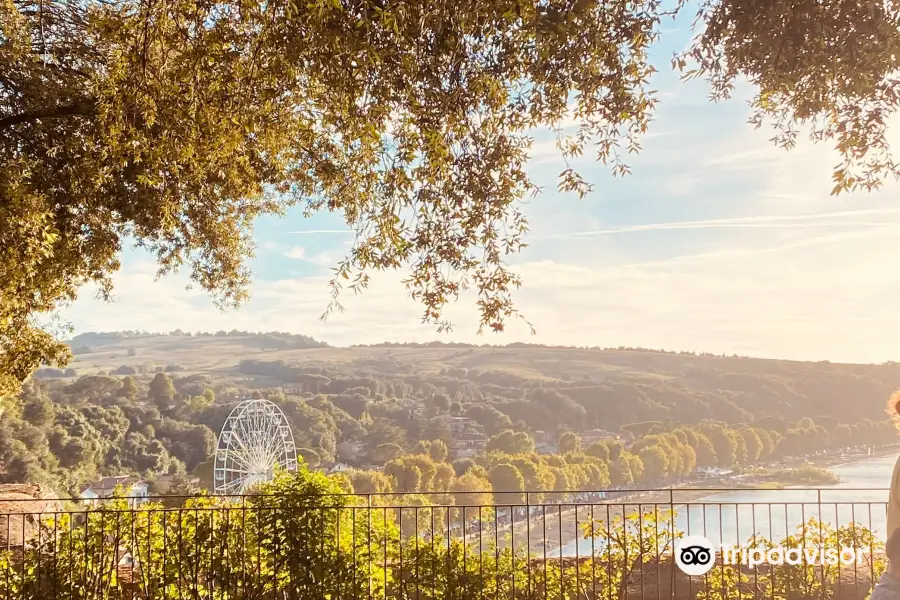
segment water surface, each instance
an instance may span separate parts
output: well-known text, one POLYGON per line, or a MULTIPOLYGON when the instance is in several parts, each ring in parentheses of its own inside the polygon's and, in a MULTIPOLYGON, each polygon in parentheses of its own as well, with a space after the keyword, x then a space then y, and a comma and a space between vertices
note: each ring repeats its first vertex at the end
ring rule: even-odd
MULTIPOLYGON (((873 531, 882 541, 886 534, 886 504, 893 467, 898 458, 898 453, 832 467, 829 469, 842 479, 841 483, 816 490, 794 489, 770 490, 738 490, 710 495, 676 507, 675 527, 686 534, 701 534, 717 544, 736 544, 745 541, 755 533, 774 541, 779 541, 788 535, 795 533, 798 526, 812 518, 836 526, 844 526, 856 523, 873 531)), ((587 555, 597 548, 597 541, 580 539, 563 545, 562 553, 566 556, 587 555)), ((585 522, 590 514, 585 509, 579 516, 579 522, 585 522)), ((654 511, 654 505, 646 505, 644 511, 654 511)), ((674 501, 679 503, 679 493, 674 491, 674 501)), ((659 510, 667 510, 667 506, 660 506, 659 510)))

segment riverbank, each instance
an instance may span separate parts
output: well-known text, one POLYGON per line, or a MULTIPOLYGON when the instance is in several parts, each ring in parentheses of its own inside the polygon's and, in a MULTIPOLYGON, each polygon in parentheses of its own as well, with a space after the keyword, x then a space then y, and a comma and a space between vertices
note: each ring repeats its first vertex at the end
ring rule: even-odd
POLYGON ((900 453, 900 443, 877 449, 870 455, 830 456, 816 457, 815 461, 808 461, 815 466, 826 468, 840 467, 857 463, 861 461, 875 459, 893 455, 900 453))
POLYGON ((899 454, 900 445, 877 450, 871 454, 845 455, 826 455, 768 466, 769 471, 758 475, 732 474, 710 477, 703 480, 683 483, 659 490, 613 493, 605 500, 587 505, 576 506, 572 504, 534 508, 529 515, 516 517, 515 531, 511 536, 509 524, 500 528, 501 548, 513 543, 516 548, 528 547, 534 552, 558 552, 558 548, 583 537, 584 526, 592 520, 604 521, 640 511, 645 513, 678 509, 686 505, 715 502, 715 497, 740 490, 804 488, 808 487, 827 488, 837 484, 799 484, 786 475, 787 471, 805 466, 826 469, 848 466, 899 454))
MULTIPOLYGON (((833 455, 823 455, 787 462, 766 465, 762 468, 766 471, 758 474, 748 473, 731 474, 707 478, 701 483, 696 482, 672 487, 668 490, 635 496, 635 502, 669 502, 666 498, 658 501, 657 497, 667 498, 671 491, 675 497, 673 501, 677 504, 694 502, 720 494, 743 489, 783 489, 809 487, 827 487, 838 484, 840 480, 830 483, 822 482, 814 483, 794 481, 788 474, 791 470, 807 467, 827 470, 900 454, 900 443, 892 446, 876 449, 871 454, 833 455)), ((885 481, 885 488, 889 482, 885 481)))

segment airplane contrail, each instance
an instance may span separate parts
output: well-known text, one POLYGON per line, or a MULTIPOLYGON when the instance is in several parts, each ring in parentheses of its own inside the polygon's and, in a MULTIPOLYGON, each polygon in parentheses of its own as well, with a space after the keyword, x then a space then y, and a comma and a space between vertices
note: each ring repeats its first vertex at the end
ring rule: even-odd
POLYGON ((878 226, 892 224, 880 222, 868 221, 818 222, 822 220, 835 219, 844 217, 900 214, 900 208, 883 208, 802 215, 756 216, 708 220, 656 223, 608 228, 560 234, 541 235, 536 237, 563 237, 611 235, 655 231, 690 229, 731 228, 789 228, 849 226, 878 226))
POLYGON ((329 229, 325 230, 305 230, 289 231, 285 233, 292 234, 296 234, 300 235, 305 234, 352 234, 353 232, 349 230, 344 230, 329 229))

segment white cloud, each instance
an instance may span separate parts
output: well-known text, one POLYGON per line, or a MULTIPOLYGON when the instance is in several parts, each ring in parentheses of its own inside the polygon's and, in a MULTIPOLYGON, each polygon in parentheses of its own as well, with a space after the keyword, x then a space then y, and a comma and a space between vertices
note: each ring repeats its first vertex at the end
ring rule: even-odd
POLYGON ((338 234, 349 235, 354 233, 348 229, 324 229, 322 230, 307 230, 287 231, 286 234, 303 235, 332 234, 338 234))
POLYGON ((328 253, 308 254, 305 248, 300 246, 293 246, 286 254, 287 257, 294 260, 300 260, 322 267, 327 267, 334 266, 338 260, 337 257, 328 253))
POLYGON ((536 141, 532 143, 529 153, 529 159, 528 163, 531 167, 547 164, 556 164, 563 165, 564 163, 561 152, 557 146, 556 139, 549 139, 536 141))
MULTIPOLYGON (((542 139, 534 141, 530 148, 528 166, 533 167, 550 164, 557 165, 562 169, 565 165, 562 152, 558 146, 556 136, 549 139, 542 139)), ((581 156, 571 158, 568 163, 573 166, 577 165, 581 168, 590 167, 596 164, 597 151, 596 142, 589 142, 585 145, 584 152, 581 156)), ((639 136, 639 142, 645 144, 651 140, 657 140, 671 134, 669 132, 653 130, 639 136)), ((577 122, 572 118, 567 121, 567 129, 576 126, 577 122)), ((566 135, 572 135, 573 131, 564 131, 562 137, 564 141, 566 135)), ((547 131, 543 131, 544 135, 547 135, 547 131)))
MULTIPOLYGON (((446 312, 457 326, 451 340, 498 343, 525 340, 538 343, 611 346, 624 345, 732 352, 783 358, 876 361, 896 358, 896 331, 900 329, 900 311, 896 311, 896 298, 900 297, 900 255, 892 250, 900 234, 900 223, 845 231, 805 230, 800 240, 772 247, 763 235, 756 244, 667 260, 594 267, 539 259, 516 266, 525 284, 515 295, 519 307, 539 331, 533 338, 524 326, 511 323, 507 334, 476 336, 477 311, 470 295, 446 312)), ((419 324, 420 310, 401 287, 401 273, 375 274, 371 288, 358 297, 347 291, 344 298, 346 313, 333 315, 325 324, 318 320, 328 301, 327 276, 255 283, 252 302, 240 311, 218 313, 198 291, 185 295, 183 278, 177 276, 154 284, 151 266, 141 262, 116 277, 119 302, 105 306, 84 298, 64 313, 80 331, 122 329, 213 329, 286 330, 308 334, 338 345, 394 340, 423 341, 438 338, 431 326, 419 324)))
MULTIPOLYGON (((634 176, 620 187, 612 180, 600 186, 604 199, 579 202, 549 192, 527 204, 535 243, 515 267, 525 283, 514 295, 518 306, 539 331, 535 338, 513 321, 505 334, 476 337, 477 309, 470 294, 446 311, 457 327, 450 340, 499 343, 523 340, 551 344, 663 347, 814 360, 879 361, 898 358, 896 334, 900 327, 896 298, 900 298, 900 207, 894 203, 898 186, 891 184, 882 192, 829 197, 831 166, 838 162, 833 149, 804 142, 789 154, 772 146, 765 132, 735 126, 722 133, 705 111, 699 122, 656 123, 666 137, 646 139, 645 152, 633 160, 634 176), (608 218, 615 209, 637 200, 644 213, 608 218), (650 259, 633 251, 633 244, 644 241, 663 250, 650 259), (711 237, 702 248, 680 249, 673 241, 693 241, 702 235, 711 237), (672 205, 686 209, 673 216, 672 205)), ((402 288, 403 273, 376 274, 364 295, 345 294, 346 313, 333 315, 326 324, 318 320, 330 297, 326 275, 254 283, 252 301, 240 311, 218 313, 199 290, 184 292, 185 278, 177 276, 154 283, 151 263, 129 263, 115 279, 117 303, 106 306, 92 299, 91 289, 63 313, 80 331, 125 329, 278 330, 304 333, 338 345, 386 341, 425 341, 438 338, 431 326, 420 324, 421 311, 402 288)), ((287 242, 288 257, 320 266, 333 266, 336 257, 287 242)), ((553 140, 534 143, 532 165, 553 161, 559 154, 553 140)), ((290 232, 310 235, 348 233, 340 228, 290 232)))
POLYGON ((300 246, 295 246, 289 250, 286 254, 287 257, 294 260, 303 260, 306 255, 306 249, 300 246))
POLYGON ((731 152, 722 156, 718 156, 707 161, 705 166, 729 169, 735 169, 739 170, 754 169, 761 167, 767 167, 778 164, 781 158, 768 147, 762 147, 751 150, 731 152))

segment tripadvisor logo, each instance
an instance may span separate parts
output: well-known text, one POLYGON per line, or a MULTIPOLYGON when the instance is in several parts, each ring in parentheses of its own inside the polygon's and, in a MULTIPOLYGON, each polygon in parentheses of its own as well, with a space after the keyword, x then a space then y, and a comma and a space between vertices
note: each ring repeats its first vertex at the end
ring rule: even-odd
POLYGON ((689 535, 677 540, 675 546, 675 561, 680 570, 690 576, 703 576, 712 569, 714 563, 715 549, 712 543, 705 536, 695 535, 689 535))
MULTIPOLYGON (((779 546, 771 547, 746 547, 742 548, 730 546, 721 548, 723 565, 743 565, 752 568, 763 564, 778 565, 840 565, 867 564, 866 549, 847 547, 836 548, 796 547, 787 548, 779 546)), ((675 550, 675 561, 680 570, 690 576, 703 576, 711 570, 715 562, 716 548, 713 543, 703 536, 691 535, 676 541, 675 550)))
POLYGON ((840 565, 847 566, 866 562, 866 549, 861 548, 843 547, 822 548, 812 547, 794 547, 786 548, 778 546, 771 547, 723 548, 723 563, 728 564, 738 564, 748 566, 752 568, 762 564, 781 565, 823 565, 833 566, 840 565))

